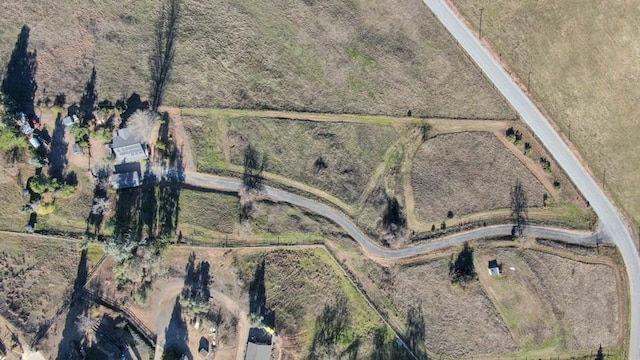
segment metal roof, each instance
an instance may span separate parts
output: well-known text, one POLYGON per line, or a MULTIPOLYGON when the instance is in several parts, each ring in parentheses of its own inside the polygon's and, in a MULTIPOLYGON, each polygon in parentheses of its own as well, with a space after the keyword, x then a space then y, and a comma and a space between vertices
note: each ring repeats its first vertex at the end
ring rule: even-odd
POLYGON ((247 344, 247 348, 245 356, 245 360, 270 360, 271 356, 271 345, 262 345, 249 342, 247 344))
POLYGON ((134 171, 135 172, 130 172, 113 174, 109 177, 109 181, 111 185, 114 189, 123 189, 135 187, 140 186, 140 178, 138 172, 134 171))

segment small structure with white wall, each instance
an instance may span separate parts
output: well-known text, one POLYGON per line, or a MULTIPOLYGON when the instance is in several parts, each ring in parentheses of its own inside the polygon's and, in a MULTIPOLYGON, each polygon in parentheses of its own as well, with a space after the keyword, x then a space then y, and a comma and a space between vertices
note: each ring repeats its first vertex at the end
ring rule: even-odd
POLYGON ((491 276, 500 275, 502 272, 502 265, 498 263, 496 259, 495 259, 488 261, 488 269, 489 273, 491 276))

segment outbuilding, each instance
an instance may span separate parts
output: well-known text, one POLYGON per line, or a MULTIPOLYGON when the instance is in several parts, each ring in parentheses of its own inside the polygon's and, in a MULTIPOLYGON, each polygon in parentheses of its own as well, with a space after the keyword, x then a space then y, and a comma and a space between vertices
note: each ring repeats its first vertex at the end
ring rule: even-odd
POLYGON ((502 273, 502 265, 498 263, 496 259, 495 259, 488 261, 488 269, 489 273, 491 276, 498 275, 502 273))

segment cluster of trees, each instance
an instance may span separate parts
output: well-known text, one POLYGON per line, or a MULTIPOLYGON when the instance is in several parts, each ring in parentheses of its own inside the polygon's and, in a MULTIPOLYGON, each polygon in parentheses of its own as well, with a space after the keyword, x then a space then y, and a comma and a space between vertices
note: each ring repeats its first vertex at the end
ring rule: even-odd
POLYGON ((210 296, 209 285, 212 280, 210 274, 210 264, 206 261, 201 261, 196 265, 195 261, 196 255, 192 253, 187 264, 185 282, 181 298, 179 301, 182 308, 189 316, 196 317, 205 314, 209 312, 209 300, 210 296))
POLYGON ((110 255, 116 260, 117 264, 114 269, 117 281, 118 288, 122 289, 129 285, 133 287, 133 300, 139 303, 144 303, 152 291, 152 282, 159 276, 164 274, 165 270, 161 265, 160 259, 167 249, 170 243, 170 237, 162 237, 150 239, 142 239, 130 231, 120 236, 113 236, 106 241, 105 252, 110 255))

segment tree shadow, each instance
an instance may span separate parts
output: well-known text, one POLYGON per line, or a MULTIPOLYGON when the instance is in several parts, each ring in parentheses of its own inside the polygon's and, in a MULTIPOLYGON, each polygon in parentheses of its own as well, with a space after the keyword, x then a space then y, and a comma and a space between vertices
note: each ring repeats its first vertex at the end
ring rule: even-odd
POLYGON ((131 115, 138 110, 148 110, 150 106, 149 105, 148 101, 142 101, 140 95, 134 92, 130 96, 126 101, 126 104, 120 104, 124 106, 124 111, 121 115, 122 120, 120 124, 120 128, 125 128, 128 120, 131 115))
POLYGON ((156 111, 162 102, 164 91, 170 75, 175 55, 175 43, 177 35, 180 7, 180 0, 168 0, 168 6, 165 4, 160 11, 156 24, 155 33, 155 41, 153 51, 150 58, 150 63, 152 86, 151 85, 152 109, 156 111))
POLYGON ((266 262, 264 257, 257 266, 252 280, 249 285, 249 304, 250 314, 256 315, 262 318, 263 325, 274 328, 275 324, 275 313, 267 307, 267 301, 265 281, 266 267, 266 262))
POLYGON ((66 127, 62 122, 62 117, 59 112, 55 122, 55 125, 52 136, 49 154, 49 166, 48 173, 51 178, 56 178, 60 183, 64 182, 64 173, 68 160, 67 158, 68 144, 65 140, 66 127))
POLYGON ((59 342, 57 360, 73 358, 80 355, 77 341, 78 335, 78 328, 76 323, 78 316, 86 315, 86 313, 89 308, 89 304, 82 296, 87 279, 88 274, 87 259, 87 249, 83 249, 81 253, 81 257, 77 268, 77 272, 72 291, 69 300, 70 306, 65 321, 61 341, 59 342))
POLYGON ((510 193, 511 197, 511 205, 512 211, 511 215, 515 224, 512 235, 522 236, 525 228, 528 222, 528 201, 525 190, 521 182, 518 179, 515 184, 510 193))
POLYGON ((426 338, 426 328, 421 306, 411 306, 407 313, 407 328, 404 336, 406 345, 418 360, 423 359, 427 359, 427 355, 423 349, 426 338))
POLYGON ((474 255, 474 251, 472 247, 465 241, 463 248, 459 253, 454 261, 451 261, 450 266, 450 275, 452 282, 460 283, 464 285, 466 283, 477 278, 473 261, 474 255))
POLYGON ((141 198, 141 191, 140 187, 133 187, 135 188, 121 189, 117 191, 117 198, 115 206, 115 213, 112 219, 114 227, 113 234, 116 238, 122 237, 130 233, 130 231, 139 229, 137 224, 139 217, 139 210, 141 198))
POLYGON ((81 118, 83 122, 82 125, 85 126, 90 122, 95 119, 94 111, 98 97, 96 87, 97 73, 94 65, 90 78, 85 87, 85 91, 82 96, 79 103, 79 110, 81 118))
POLYGON ((172 235, 177 227, 179 220, 180 206, 179 204, 181 191, 184 184, 185 176, 184 171, 182 150, 176 150, 176 155, 174 160, 170 164, 169 170, 162 178, 159 185, 158 195, 159 199, 159 210, 158 212, 160 228, 160 235, 172 235))
POLYGON ((323 311, 316 319, 314 331, 314 335, 308 359, 327 358, 335 358, 337 355, 337 346, 345 332, 350 326, 351 320, 347 304, 347 300, 345 296, 339 296, 336 300, 334 304, 325 304, 323 311))
POLYGON ((170 321, 165 331, 164 359, 174 359, 178 360, 182 355, 186 355, 190 359, 192 359, 192 355, 189 349, 188 342, 188 330, 186 322, 182 317, 182 309, 178 295, 175 302, 170 321))
POLYGON ((158 200, 156 194, 156 189, 157 177, 151 168, 151 164, 147 161, 146 165, 144 175, 140 189, 141 198, 139 204, 140 204, 139 213, 139 219, 137 223, 137 230, 138 238, 141 238, 146 226, 146 238, 155 238, 156 223, 156 219, 158 211, 158 200))
POLYGON ((210 273, 210 264, 206 261, 201 261, 196 265, 196 255, 193 251, 189 257, 188 263, 185 268, 185 279, 182 294, 181 304, 184 310, 188 315, 196 318, 201 315, 207 315, 210 309, 209 300, 211 296, 209 288, 212 280, 210 273))
POLYGON ((261 175, 266 168, 268 163, 267 153, 261 153, 256 148, 249 144, 245 150, 244 157, 243 184, 248 190, 261 191, 264 187, 263 183, 264 179, 261 175))
POLYGON ((91 207, 86 221, 88 226, 87 231, 89 233, 89 226, 93 226, 93 233, 95 236, 99 236, 103 221, 104 221, 104 217, 108 207, 108 195, 106 186, 107 186, 105 182, 99 180, 94 188, 93 195, 93 202, 91 207))
POLYGON ((1 90, 5 97, 5 105, 7 112, 13 114, 21 111, 27 114, 34 114, 34 100, 37 89, 37 84, 35 77, 37 68, 36 51, 29 51, 28 46, 30 33, 30 29, 27 25, 23 25, 8 64, 7 71, 1 85, 1 90))

